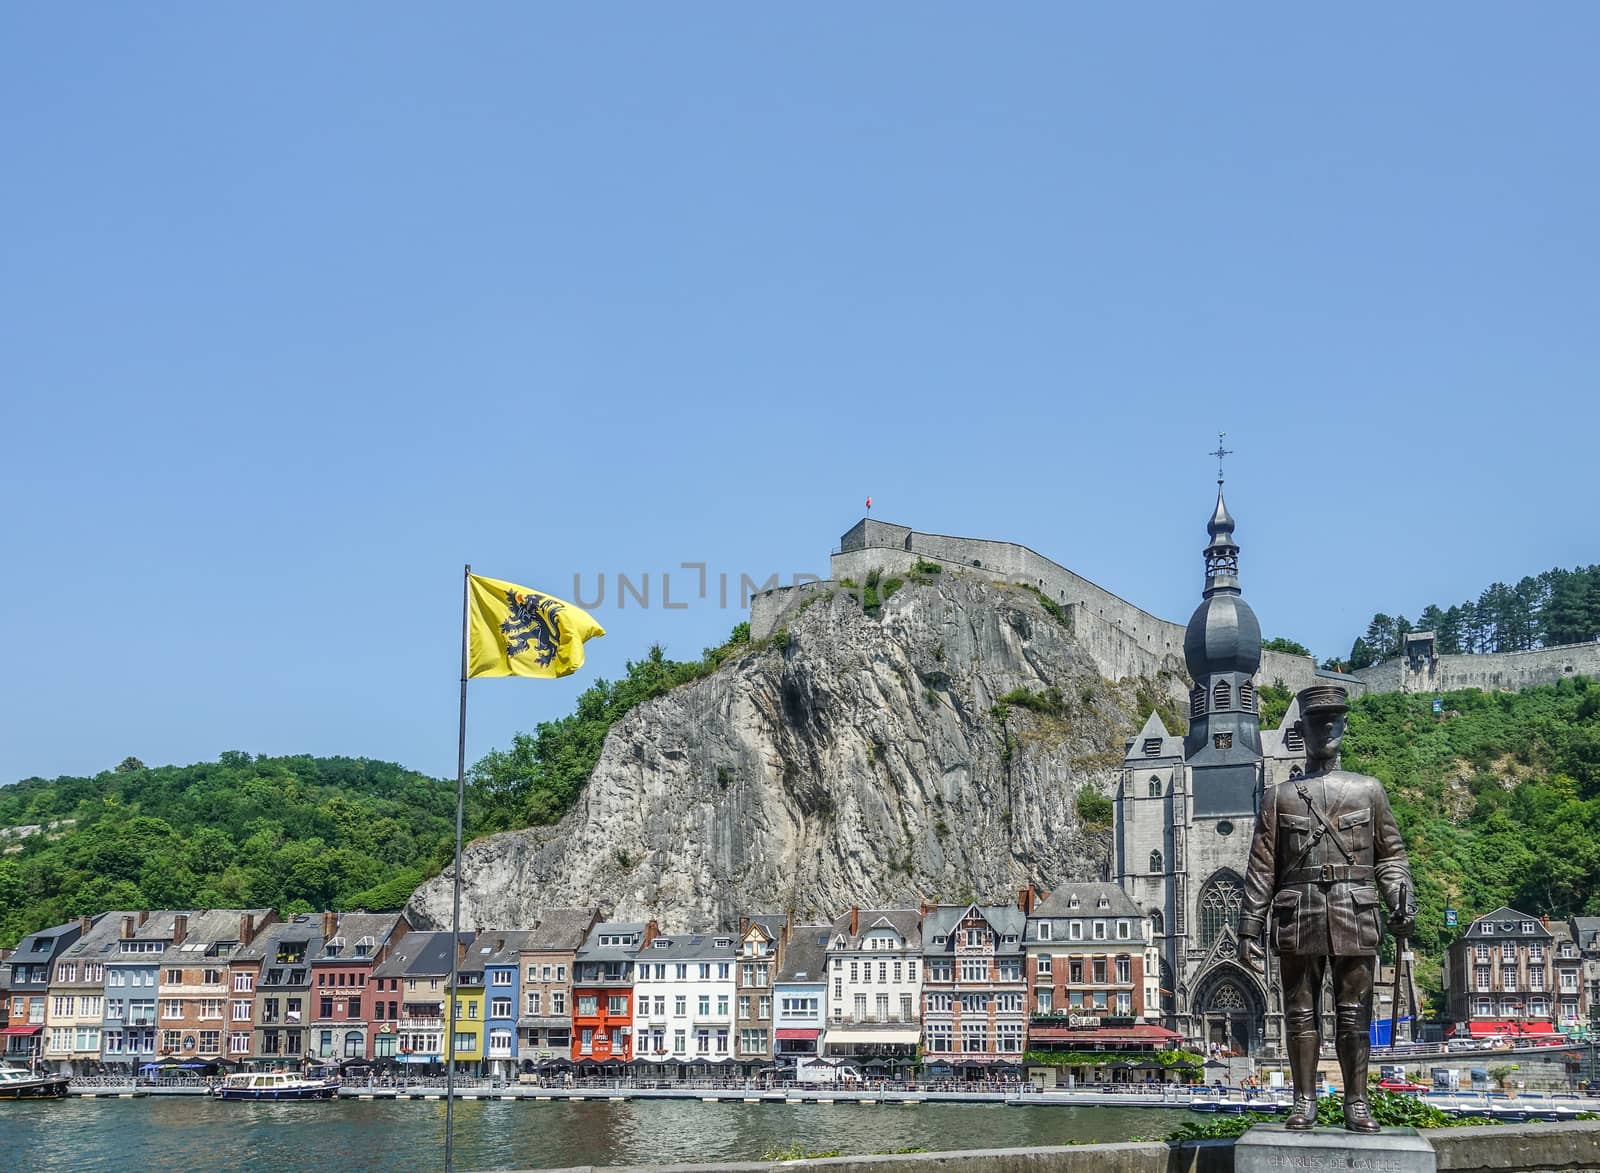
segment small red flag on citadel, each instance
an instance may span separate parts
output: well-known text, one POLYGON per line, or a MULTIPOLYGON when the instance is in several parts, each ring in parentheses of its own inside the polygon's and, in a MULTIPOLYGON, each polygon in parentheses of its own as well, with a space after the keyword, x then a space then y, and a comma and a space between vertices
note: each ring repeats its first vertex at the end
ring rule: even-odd
POLYGON ((872 499, 870 496, 865 499, 865 507, 870 510, 872 503, 872 499))

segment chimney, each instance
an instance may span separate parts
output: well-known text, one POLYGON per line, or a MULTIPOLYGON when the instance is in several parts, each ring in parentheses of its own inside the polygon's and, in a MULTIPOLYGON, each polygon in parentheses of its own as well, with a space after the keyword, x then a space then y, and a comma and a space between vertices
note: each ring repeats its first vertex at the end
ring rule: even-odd
POLYGON ((660 929, 656 922, 652 919, 646 923, 644 930, 641 937, 641 948, 650 944, 654 939, 660 935, 660 929))
POLYGON ((919 905, 919 919, 925 919, 935 906, 924 900, 919 905))
POLYGON ((79 917, 79 924, 80 936, 89 934, 93 926, 93 917, 86 915, 79 917))
POLYGON ((188 926, 188 914, 179 913, 174 916, 172 935, 172 942, 174 946, 182 945, 186 939, 188 926))
POLYGON ((851 911, 851 927, 850 931, 852 936, 858 935, 859 917, 859 906, 852 906, 851 911))
POLYGON ((138 913, 138 924, 141 928, 147 923, 149 915, 149 910, 140 910, 138 913))
POLYGON ((130 939, 134 937, 136 929, 135 916, 131 914, 122 917, 120 939, 130 939))
POLYGON ((1542 924, 1546 931, 1550 929, 1551 922, 1548 914, 1543 914, 1541 917, 1542 924))
POLYGON ((243 913, 240 918, 239 933, 239 941, 241 946, 250 944, 255 934, 255 919, 253 913, 243 913))
POLYGON ((325 940, 336 935, 338 923, 338 913, 332 910, 321 913, 322 933, 325 940))

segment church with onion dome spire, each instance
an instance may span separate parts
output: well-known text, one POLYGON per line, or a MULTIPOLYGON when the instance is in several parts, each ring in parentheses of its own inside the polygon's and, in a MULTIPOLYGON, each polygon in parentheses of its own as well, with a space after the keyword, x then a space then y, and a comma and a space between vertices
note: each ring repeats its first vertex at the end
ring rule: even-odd
POLYGON ((1251 834, 1264 789, 1304 769, 1303 742, 1294 727, 1298 714, 1292 705, 1276 729, 1261 730, 1257 690, 1263 656, 1260 625, 1242 590, 1236 524, 1225 498, 1221 459, 1230 454, 1219 443, 1216 505, 1207 526, 1202 597, 1183 632, 1182 653, 1192 685, 1187 696, 1187 730, 1173 733, 1155 712, 1128 746, 1115 799, 1112 877, 1150 916, 1160 960, 1162 999, 1168 1025, 1193 1040, 1239 1054, 1272 1054, 1282 1043, 1282 1014, 1275 990, 1241 962, 1238 919, 1251 834))

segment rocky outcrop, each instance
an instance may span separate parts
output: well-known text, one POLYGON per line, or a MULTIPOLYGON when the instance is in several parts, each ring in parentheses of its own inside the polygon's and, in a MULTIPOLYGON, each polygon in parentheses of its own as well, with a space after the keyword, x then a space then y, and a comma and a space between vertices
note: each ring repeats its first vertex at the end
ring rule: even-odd
MULTIPOLYGON (((541 908, 598 902, 617 918, 655 918, 667 931, 735 925, 740 914, 761 909, 825 920, 852 904, 885 907, 930 900, 1002 899, 1031 880, 1047 888, 1065 879, 1101 876, 1109 854, 1106 831, 1082 827, 1075 805, 1080 789, 1109 792, 1127 738, 1156 698, 1182 693, 1181 663, 1162 681, 1106 682, 1075 641, 1066 615, 1049 613, 1028 590, 949 572, 901 588, 871 617, 844 591, 817 598, 778 632, 709 676, 639 707, 612 727, 595 771, 577 805, 555 826, 493 835, 464 851, 463 925, 498 928, 531 923, 541 908)), ((449 925, 452 875, 449 871, 418 888, 407 910, 422 924, 449 925)))

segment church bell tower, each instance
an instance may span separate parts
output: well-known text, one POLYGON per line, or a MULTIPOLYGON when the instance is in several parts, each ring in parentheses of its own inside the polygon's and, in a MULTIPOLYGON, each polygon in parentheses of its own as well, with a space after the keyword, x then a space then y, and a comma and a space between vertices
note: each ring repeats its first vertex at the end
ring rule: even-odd
POLYGON ((1261 635, 1258 620, 1242 596, 1238 576, 1239 548, 1234 539, 1235 523, 1225 504, 1220 473, 1216 506, 1208 527, 1210 541, 1204 552, 1206 575, 1203 599, 1188 622, 1184 642, 1185 661, 1194 684, 1190 696, 1190 727, 1185 739, 1185 759, 1191 768, 1194 814, 1202 816, 1238 815, 1246 819, 1254 818, 1261 757, 1258 709, 1253 679, 1261 660, 1261 635))

